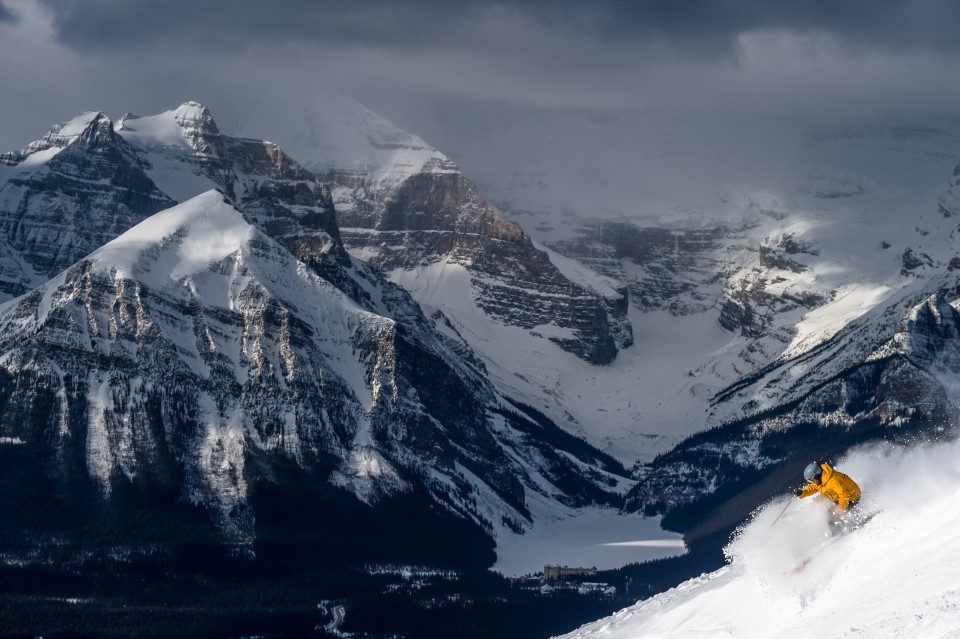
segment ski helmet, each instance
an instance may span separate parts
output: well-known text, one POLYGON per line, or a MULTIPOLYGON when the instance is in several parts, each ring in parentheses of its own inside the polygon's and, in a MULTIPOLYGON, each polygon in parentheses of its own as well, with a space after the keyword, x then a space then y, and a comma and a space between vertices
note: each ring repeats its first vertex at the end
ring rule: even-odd
POLYGON ((811 481, 822 473, 821 464, 813 462, 804 468, 803 475, 806 481, 811 481))

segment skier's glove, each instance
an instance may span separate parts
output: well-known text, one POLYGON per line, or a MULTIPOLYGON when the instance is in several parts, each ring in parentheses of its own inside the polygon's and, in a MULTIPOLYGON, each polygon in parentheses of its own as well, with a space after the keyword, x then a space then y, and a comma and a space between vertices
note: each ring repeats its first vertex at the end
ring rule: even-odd
POLYGON ((793 492, 794 495, 798 497, 800 497, 803 489, 798 487, 793 492))

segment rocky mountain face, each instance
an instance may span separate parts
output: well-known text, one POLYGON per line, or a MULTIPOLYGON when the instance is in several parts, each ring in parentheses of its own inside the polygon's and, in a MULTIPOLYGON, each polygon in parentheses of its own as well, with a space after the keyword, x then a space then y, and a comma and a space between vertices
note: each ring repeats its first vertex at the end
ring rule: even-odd
POLYGON ((346 247, 387 272, 399 269, 410 271, 443 261, 464 266, 470 274, 477 306, 487 315, 508 326, 517 326, 529 330, 548 324, 573 332, 570 338, 551 337, 562 348, 593 364, 610 364, 619 350, 632 344, 632 333, 626 314, 628 295, 624 289, 616 296, 605 297, 568 279, 553 265, 545 252, 537 249, 521 228, 493 211, 478 194, 474 186, 460 172, 421 173, 405 179, 399 186, 374 191, 368 183, 346 196, 342 185, 358 178, 333 171, 324 175, 339 186, 337 208, 346 247), (354 198, 357 192, 364 194, 364 199, 354 198))
POLYGON ((625 283, 630 293, 631 303, 643 310, 667 309, 677 315, 702 312, 716 305, 715 297, 709 294, 709 289, 716 286, 722 277, 714 255, 726 241, 730 230, 722 228, 702 230, 674 230, 652 227, 642 227, 632 223, 617 221, 598 221, 580 227, 573 238, 551 241, 550 247, 589 266, 596 271, 625 283))
POLYGON ((779 398, 775 405, 693 436, 638 471, 639 482, 628 497, 628 508, 650 513, 669 513, 667 521, 700 535, 731 528, 760 502, 800 483, 799 470, 811 459, 834 461, 851 446, 877 441, 922 442, 954 437, 960 414, 956 382, 960 374, 960 315, 956 275, 945 274, 904 293, 898 300, 853 322, 821 346, 788 361, 775 363, 715 396, 714 402, 765 394, 779 398))
MULTIPOLYGON (((612 362, 618 351, 632 344, 632 330, 626 315, 628 294, 625 288, 599 290, 570 279, 553 264, 545 252, 536 248, 524 230, 495 212, 451 160, 418 138, 341 96, 325 97, 318 108, 334 111, 309 117, 299 110, 296 115, 306 130, 291 130, 280 136, 290 141, 296 158, 316 171, 320 181, 330 185, 344 244, 351 253, 389 273, 402 272, 393 278, 408 280, 448 262, 468 269, 475 307, 499 325, 524 329, 536 339, 547 339, 591 364, 603 365, 612 362), (341 139, 349 135, 358 136, 334 149, 325 148, 323 138, 341 139), (355 131, 342 132, 342 122, 348 122, 355 131), (551 331, 534 330, 538 327, 552 327, 551 331)), ((463 309, 444 308, 454 319, 463 309)), ((251 130, 249 121, 243 130, 251 130)))
MULTIPOLYGON (((188 102, 172 112, 144 118, 127 114, 118 125, 118 133, 149 155, 159 156, 158 167, 152 174, 157 181, 177 194, 183 188, 178 172, 205 178, 231 198, 244 213, 272 236, 282 240, 296 255, 303 257, 328 252, 346 264, 347 257, 342 244, 329 188, 315 180, 311 173, 290 158, 276 145, 262 140, 237 138, 221 134, 209 111, 198 103, 188 102)), ((197 187, 187 184, 187 194, 197 187)))
POLYGON ((85 113, 70 121, 54 127, 44 137, 21 150, 0 155, 0 294, 4 300, 22 294, 40 284, 153 213, 173 205, 175 201, 158 189, 146 174, 149 164, 114 130, 112 121, 101 113, 85 113))
MULTIPOLYGON (((2 192, 21 194, 24 220, 38 218, 46 192, 70 192, 73 176, 62 180, 46 164, 65 156, 75 169, 115 167, 116 184, 93 174, 100 202, 124 202, 134 212, 111 226, 117 236, 35 289, 0 307, 0 462, 5 512, 19 513, 3 523, 8 546, 19 550, 74 542, 87 549, 99 518, 108 521, 98 544, 123 544, 128 528, 169 517, 201 535, 253 550, 269 506, 254 506, 264 492, 300 496, 306 487, 370 504, 409 494, 424 506, 470 521, 490 534, 502 528, 521 530, 532 521, 531 502, 567 505, 616 502, 625 472, 613 461, 566 434, 536 412, 503 399, 486 378, 483 363, 453 330, 439 331, 443 317, 427 318, 408 294, 344 250, 330 191, 273 143, 222 135, 207 110, 193 102, 169 113, 143 118, 127 116, 115 127, 98 113, 77 137, 56 136, 73 128, 68 123, 10 159, 2 192), (87 139, 104 140, 118 150, 112 156, 87 139), (42 510, 28 507, 38 490, 46 496, 42 510), (204 513, 213 523, 209 535, 196 513, 204 513), (141 185, 136 200, 124 176, 141 185), (123 520, 123 511, 138 513, 136 521, 123 520), (35 172, 47 176, 47 182, 28 180, 35 172)), ((99 219, 78 195, 79 220, 99 219)), ((28 246, 14 257, 27 264, 28 246)))
MULTIPOLYGON (((645 312, 664 311, 679 317, 719 310, 718 322, 725 329, 753 340, 772 338, 774 344, 759 346, 769 354, 787 345, 792 337, 789 328, 800 313, 817 308, 830 300, 830 291, 822 287, 790 281, 809 273, 818 252, 817 248, 788 232, 773 232, 756 244, 755 234, 762 229, 762 216, 757 220, 735 225, 725 221, 703 228, 667 228, 620 221, 598 221, 582 224, 573 238, 549 242, 550 247, 589 266, 593 270, 625 284, 636 307, 645 312)), ((744 360, 759 362, 763 359, 744 353, 744 360)))

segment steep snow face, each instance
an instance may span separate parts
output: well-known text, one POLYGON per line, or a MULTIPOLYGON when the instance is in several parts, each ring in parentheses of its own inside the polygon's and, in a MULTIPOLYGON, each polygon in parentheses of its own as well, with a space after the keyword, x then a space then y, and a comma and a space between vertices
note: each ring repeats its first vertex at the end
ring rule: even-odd
MULTIPOLYGON (((152 216, 132 229, 124 233, 90 255, 98 270, 108 270, 116 277, 138 280, 144 284, 160 289, 181 278, 192 276, 208 268, 210 264, 223 259, 239 250, 253 238, 254 228, 215 191, 208 191, 185 203, 152 216), (166 240, 177 242, 176 252, 165 247, 168 260, 161 263, 145 259, 144 253, 166 240)), ((220 303, 225 307, 230 307, 228 303, 220 303)))
POLYGON ((210 143, 210 139, 218 137, 220 132, 209 110, 197 102, 189 101, 174 109, 152 116, 141 117, 128 113, 117 123, 116 130, 129 140, 149 149, 157 149, 181 147, 192 153, 200 155, 209 155, 215 153, 215 149, 210 143))
POLYGON ((792 500, 780 521, 773 522, 788 502, 782 498, 763 506, 726 548, 729 565, 564 636, 571 638, 634 639, 640 637, 680 639, 709 636, 750 639, 865 636, 879 639, 909 637, 947 638, 960 635, 960 595, 955 578, 960 566, 960 549, 954 541, 960 515, 960 444, 956 442, 908 449, 880 446, 857 449, 836 466, 855 479, 863 489, 862 513, 876 515, 861 528, 841 537, 826 537, 831 503, 818 496, 799 501, 792 500))
POLYGON ((355 101, 334 91, 319 91, 283 97, 279 100, 264 100, 252 105, 241 118, 235 133, 243 137, 268 137, 306 167, 319 172, 339 170, 362 175, 367 188, 394 188, 412 176, 424 173, 459 173, 458 169, 451 160, 418 137, 404 130, 355 101))

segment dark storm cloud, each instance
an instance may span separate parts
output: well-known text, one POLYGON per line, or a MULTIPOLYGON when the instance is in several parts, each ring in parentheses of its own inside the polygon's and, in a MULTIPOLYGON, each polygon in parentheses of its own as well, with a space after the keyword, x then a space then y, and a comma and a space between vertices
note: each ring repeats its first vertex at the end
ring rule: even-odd
POLYGON ((302 41, 414 47, 426 46, 453 38, 453 32, 469 32, 469 24, 480 5, 470 2, 396 2, 389 0, 372 0, 364 2, 353 0, 205 0, 135 0, 119 3, 114 0, 41 0, 53 13, 53 25, 61 42, 80 48, 109 48, 126 45, 149 45, 167 41, 187 43, 198 48, 232 48, 253 42, 274 41, 302 41))
POLYGON ((18 16, 1 2, 0 3, 0 23, 6 22, 9 23, 14 23, 18 21, 18 16))
POLYGON ((42 0, 54 14, 54 26, 61 41, 77 48, 103 48, 173 41, 189 43, 198 48, 228 48, 251 42, 298 40, 423 49, 478 43, 491 36, 486 19, 492 16, 511 16, 552 31, 601 39, 654 41, 675 44, 681 51, 719 53, 733 50, 740 34, 763 29, 803 33, 826 33, 848 43, 894 49, 914 47, 952 53, 960 47, 954 26, 960 23, 960 4, 952 0, 808 0, 801 2, 771 2, 767 0, 688 0, 681 2, 662 0, 528 0, 520 2, 493 2, 486 0, 274 0, 268 3, 261 0, 127 0, 42 0))

